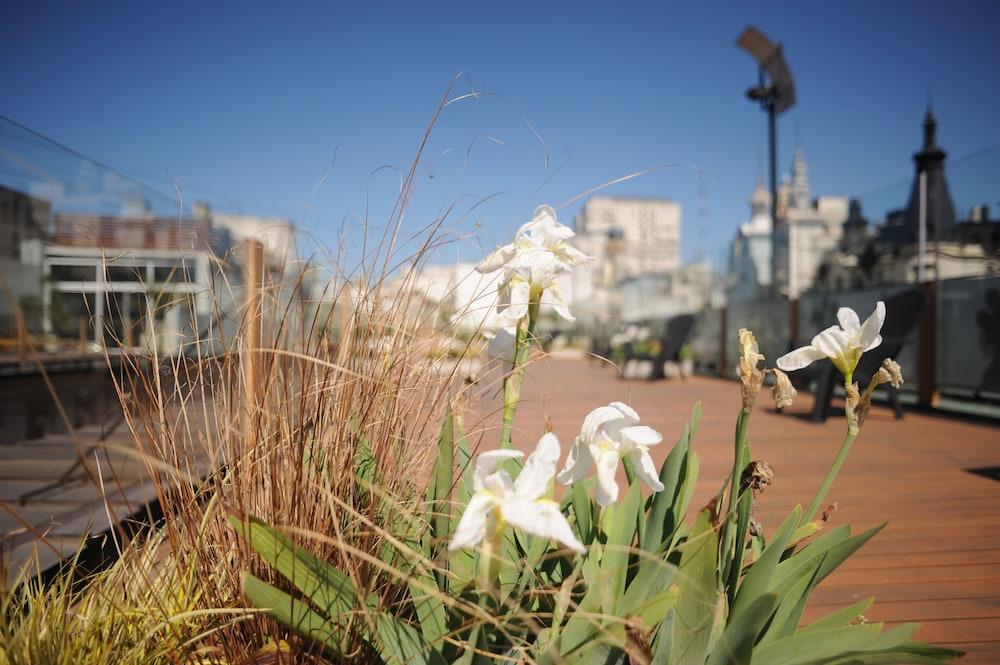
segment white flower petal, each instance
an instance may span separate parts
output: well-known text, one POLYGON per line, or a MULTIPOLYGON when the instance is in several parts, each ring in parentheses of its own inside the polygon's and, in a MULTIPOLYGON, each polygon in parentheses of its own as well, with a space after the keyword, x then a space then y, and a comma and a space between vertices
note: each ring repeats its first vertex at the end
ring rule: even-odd
POLYGON ((473 486, 475 491, 481 490, 484 486, 485 479, 494 473, 499 465, 507 459, 518 458, 524 456, 521 451, 510 449, 498 449, 484 452, 478 455, 475 462, 473 473, 473 486))
POLYGON ((500 307, 503 308, 502 314, 506 319, 514 321, 519 321, 527 315, 530 297, 530 286, 526 280, 518 279, 507 285, 500 307))
POLYGON ((572 246, 564 243, 559 249, 560 253, 564 255, 565 261, 571 265, 575 265, 592 260, 592 257, 572 246))
POLYGON ((590 453, 589 447, 583 442, 582 438, 578 437, 572 446, 563 469, 559 473, 557 477, 558 482, 565 485, 569 485, 579 481, 586 477, 590 470, 593 464, 593 459, 590 453))
POLYGON ((641 425, 636 425, 622 428, 621 437, 628 443, 634 446, 648 446, 657 444, 662 441, 662 437, 660 433, 650 427, 641 425))
POLYGON ((503 246, 499 247, 482 260, 475 268, 477 272, 485 274, 495 272, 504 266, 515 254, 515 248, 513 244, 508 244, 503 246))
POLYGON ((654 492, 659 492, 664 490, 664 486, 660 480, 652 459, 648 452, 645 448, 638 448, 630 451, 629 455, 632 462, 633 469, 637 477, 654 492))
POLYGON ((826 356, 830 358, 834 358, 842 356, 851 343, 851 337, 837 326, 831 326, 814 337, 812 341, 812 346, 818 349, 826 356))
POLYGON ((560 512, 558 504, 551 501, 532 501, 518 498, 506 501, 501 504, 500 511, 504 520, 511 525, 535 536, 553 539, 581 554, 587 550, 576 537, 565 516, 560 512))
POLYGON ((447 548, 452 551, 477 544, 482 541, 491 525, 492 517, 491 513, 496 504, 495 498, 486 493, 476 493, 472 497, 456 528, 453 537, 447 548))
POLYGON ((616 480, 619 458, 617 452, 613 450, 596 451, 592 449, 590 453, 594 456, 597 469, 596 498, 598 504, 602 506, 612 505, 618 498, 619 489, 616 480))
POLYGON ((805 346, 794 350, 778 358, 776 362, 778 367, 785 371, 793 371, 801 369, 816 361, 826 357, 824 353, 812 346, 805 346))
POLYGON ((840 307, 837 316, 841 327, 843 330, 853 335, 860 327, 860 320, 857 314, 853 309, 846 307, 840 307))
POLYGON ((626 404, 624 402, 611 402, 610 406, 620 411, 626 422, 628 425, 640 423, 640 418, 636 411, 626 404))
POLYGON ((874 311, 866 320, 862 326, 858 334, 858 345, 865 351, 869 350, 878 346, 881 341, 880 332, 885 320, 885 306, 883 301, 878 301, 874 311))
POLYGON ((561 451, 560 443, 555 435, 550 432, 543 435, 537 444, 535 450, 527 459, 520 473, 514 482, 514 492, 517 497, 530 500, 540 499, 548 491, 550 483, 555 475, 557 465, 561 451))
POLYGON ((581 428, 581 432, 580 436, 588 443, 593 442, 599 428, 600 428, 611 422, 622 419, 623 415, 621 410, 614 405, 619 403, 614 403, 611 405, 598 407, 590 412, 586 417, 581 428))
POLYGON ((558 284, 554 284, 546 290, 550 293, 552 300, 552 305, 557 314, 567 321, 571 322, 575 321, 575 317, 571 313, 565 301, 561 288, 558 284))

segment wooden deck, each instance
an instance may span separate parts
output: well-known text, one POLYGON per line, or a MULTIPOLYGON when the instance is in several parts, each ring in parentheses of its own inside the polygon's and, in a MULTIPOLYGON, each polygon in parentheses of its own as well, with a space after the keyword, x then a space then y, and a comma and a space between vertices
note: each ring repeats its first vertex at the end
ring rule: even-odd
POLYGON ((44 570, 87 544, 90 538, 101 538, 109 528, 109 517, 116 522, 141 511, 155 496, 143 462, 126 451, 133 449, 130 434, 123 424, 107 432, 92 426, 76 429, 76 438, 89 465, 89 472, 81 465, 73 437, 67 434, 54 434, 13 444, 0 444, 0 551, 10 580, 24 564, 37 556, 39 570, 44 570))
MULTIPOLYGON (((965 469, 1000 466, 1000 427, 914 413, 897 422, 887 409, 876 406, 828 498, 839 503, 830 524, 851 523, 856 532, 887 521, 888 526, 819 587, 807 612, 807 619, 873 595, 877 601, 866 616, 871 621, 923 623, 916 638, 967 650, 963 663, 1000 663, 1000 483, 965 469)), ((703 415, 694 446, 701 459, 701 478, 693 506, 703 506, 720 486, 731 465, 734 422, 739 405, 739 386, 732 381, 704 378, 670 382, 618 381, 611 367, 558 357, 533 364, 528 373, 514 442, 526 449, 533 447, 549 415, 566 451, 589 409, 618 400, 631 404, 646 423, 663 432, 665 441, 656 450, 657 465, 662 461, 697 401, 703 403, 703 415)), ((775 470, 775 482, 760 498, 757 517, 771 530, 796 503, 808 504, 840 445, 846 425, 842 415, 817 425, 803 418, 811 406, 811 397, 803 394, 785 414, 774 413, 769 394, 762 394, 749 429, 753 458, 767 460, 775 470)), ((484 405, 491 416, 469 426, 480 431, 482 450, 495 446, 499 419, 495 397, 484 405)))
MULTIPOLYGON (((897 422, 886 409, 876 407, 828 499, 840 503, 830 522, 834 525, 851 522, 857 531, 886 521, 890 524, 818 589, 807 612, 807 619, 874 594, 878 600, 867 616, 874 621, 923 623, 918 638, 967 650, 966 663, 1000 663, 1000 482, 967 472, 969 468, 1000 466, 1000 427, 915 413, 897 422)), ((701 481, 693 506, 704 505, 720 485, 731 464, 733 425, 740 400, 735 382, 704 378, 670 382, 619 381, 610 367, 557 357, 530 367, 514 440, 525 448, 534 446, 548 414, 565 448, 572 442, 587 411, 616 399, 630 403, 647 423, 664 433, 665 442, 654 451, 659 463, 665 456, 697 401, 703 402, 703 418, 694 446, 702 461, 701 481)), ((107 530, 109 512, 114 520, 134 512, 153 497, 142 464, 119 453, 99 454, 106 489, 94 485, 80 468, 72 472, 66 481, 38 494, 72 468, 78 456, 71 437, 62 434, 0 447, 0 499, 41 532, 62 554, 70 554, 87 535, 107 530), (125 496, 110 480, 112 468, 120 479, 125 496)), ((804 418, 812 403, 806 394, 784 415, 774 413, 768 396, 763 394, 749 429, 754 459, 766 459, 775 469, 775 482, 759 499, 758 518, 771 529, 796 503, 808 503, 838 448, 845 428, 842 416, 817 426, 804 418)), ((8 562, 24 561, 37 546, 35 535, 5 510, 0 510, 0 542, 8 562)), ((495 393, 491 391, 482 406, 489 417, 467 423, 484 450, 496 446, 499 418, 495 393)), ((101 430, 91 427, 77 431, 85 450, 96 444, 101 430)), ((127 431, 122 425, 109 436, 111 444, 130 445, 127 431)), ((50 548, 37 549, 42 563, 54 563, 58 557, 50 548)), ((91 449, 87 459, 97 462, 91 449)))

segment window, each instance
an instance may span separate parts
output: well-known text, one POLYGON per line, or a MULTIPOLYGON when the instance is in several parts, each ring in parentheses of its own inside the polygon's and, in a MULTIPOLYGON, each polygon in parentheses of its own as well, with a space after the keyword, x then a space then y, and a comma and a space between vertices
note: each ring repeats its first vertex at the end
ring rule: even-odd
POLYGON ((154 267, 154 281, 158 283, 187 283, 196 281, 194 265, 190 261, 178 262, 173 265, 159 265, 154 267))
POLYGON ((53 265, 50 269, 50 276, 53 281, 93 282, 96 278, 96 270, 94 265, 53 265))
POLYGON ((145 266, 141 265, 134 265, 130 266, 107 266, 107 280, 111 282, 141 282, 145 280, 145 266))

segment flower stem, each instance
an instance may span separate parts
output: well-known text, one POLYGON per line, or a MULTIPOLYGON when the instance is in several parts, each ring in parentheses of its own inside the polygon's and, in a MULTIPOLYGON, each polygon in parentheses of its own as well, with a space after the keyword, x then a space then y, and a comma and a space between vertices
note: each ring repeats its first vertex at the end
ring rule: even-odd
POLYGON ((804 516, 801 524, 805 524, 811 521, 819 510, 842 467, 858 434, 857 415, 854 410, 855 404, 851 403, 849 396, 853 385, 853 372, 849 372, 844 375, 845 381, 844 385, 847 396, 845 400, 845 414, 848 425, 847 433, 835 458, 824 480, 804 516))
POLYGON ((745 508, 744 520, 740 520, 740 489, 743 471, 749 461, 750 453, 747 438, 747 428, 751 412, 741 408, 737 420, 734 441, 734 460, 731 474, 729 499, 725 519, 721 553, 725 558, 722 582, 730 584, 729 594, 734 597, 736 584, 741 566, 745 533, 747 526, 748 504, 745 508))
POLYGON ((804 515, 801 524, 805 524, 811 521, 819 510, 832 486, 844 463, 857 436, 856 433, 849 432, 843 441, 841 447, 830 468, 826 477, 817 492, 807 511, 804 515))
POLYGON ((512 429, 515 415, 520 399, 520 394, 524 376, 524 366, 527 361, 537 321, 542 290, 532 289, 528 310, 528 315, 518 323, 516 330, 514 357, 511 370, 504 382, 504 397, 503 420, 500 442, 500 448, 513 448, 512 439, 512 429))
POLYGON ((480 552, 478 566, 479 588, 486 595, 495 600, 499 599, 499 583, 500 561, 502 549, 502 529, 496 528, 489 533, 484 541, 480 552))

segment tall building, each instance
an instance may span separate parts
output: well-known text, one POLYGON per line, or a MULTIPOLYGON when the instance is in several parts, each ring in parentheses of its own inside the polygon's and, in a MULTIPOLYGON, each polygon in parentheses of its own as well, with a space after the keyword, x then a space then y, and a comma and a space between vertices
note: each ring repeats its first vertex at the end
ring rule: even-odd
POLYGON ((771 282, 772 255, 772 222, 770 210, 771 198, 769 191, 764 187, 763 178, 759 178, 749 200, 751 215, 747 222, 740 224, 730 248, 729 267, 729 282, 728 296, 733 299, 751 299, 759 295, 760 291, 769 287, 771 282))
POLYGON ((808 170, 802 149, 797 149, 794 157, 791 177, 786 176, 778 192, 777 223, 773 239, 773 283, 779 293, 783 293, 795 299, 800 293, 811 288, 823 256, 838 245, 848 213, 849 203, 845 196, 820 196, 813 199, 808 176, 808 170))
MULTIPOLYGON (((585 246, 592 252, 604 245, 607 238, 612 237, 620 241, 620 250, 616 259, 619 279, 654 273, 668 272, 677 269, 681 263, 681 208, 679 204, 664 198, 594 197, 589 199, 576 219, 576 231, 580 248, 585 246)), ((592 253, 597 260, 601 258, 592 253)))
MULTIPOLYGON (((49 202, 6 187, 0 187, 0 272, 3 278, 0 282, 0 335, 6 335, 12 328, 12 314, 18 305, 29 319, 34 314, 31 300, 40 302, 42 284, 41 275, 41 247, 49 229, 51 210, 49 202)), ((34 328, 34 321, 28 320, 27 324, 34 328)))

